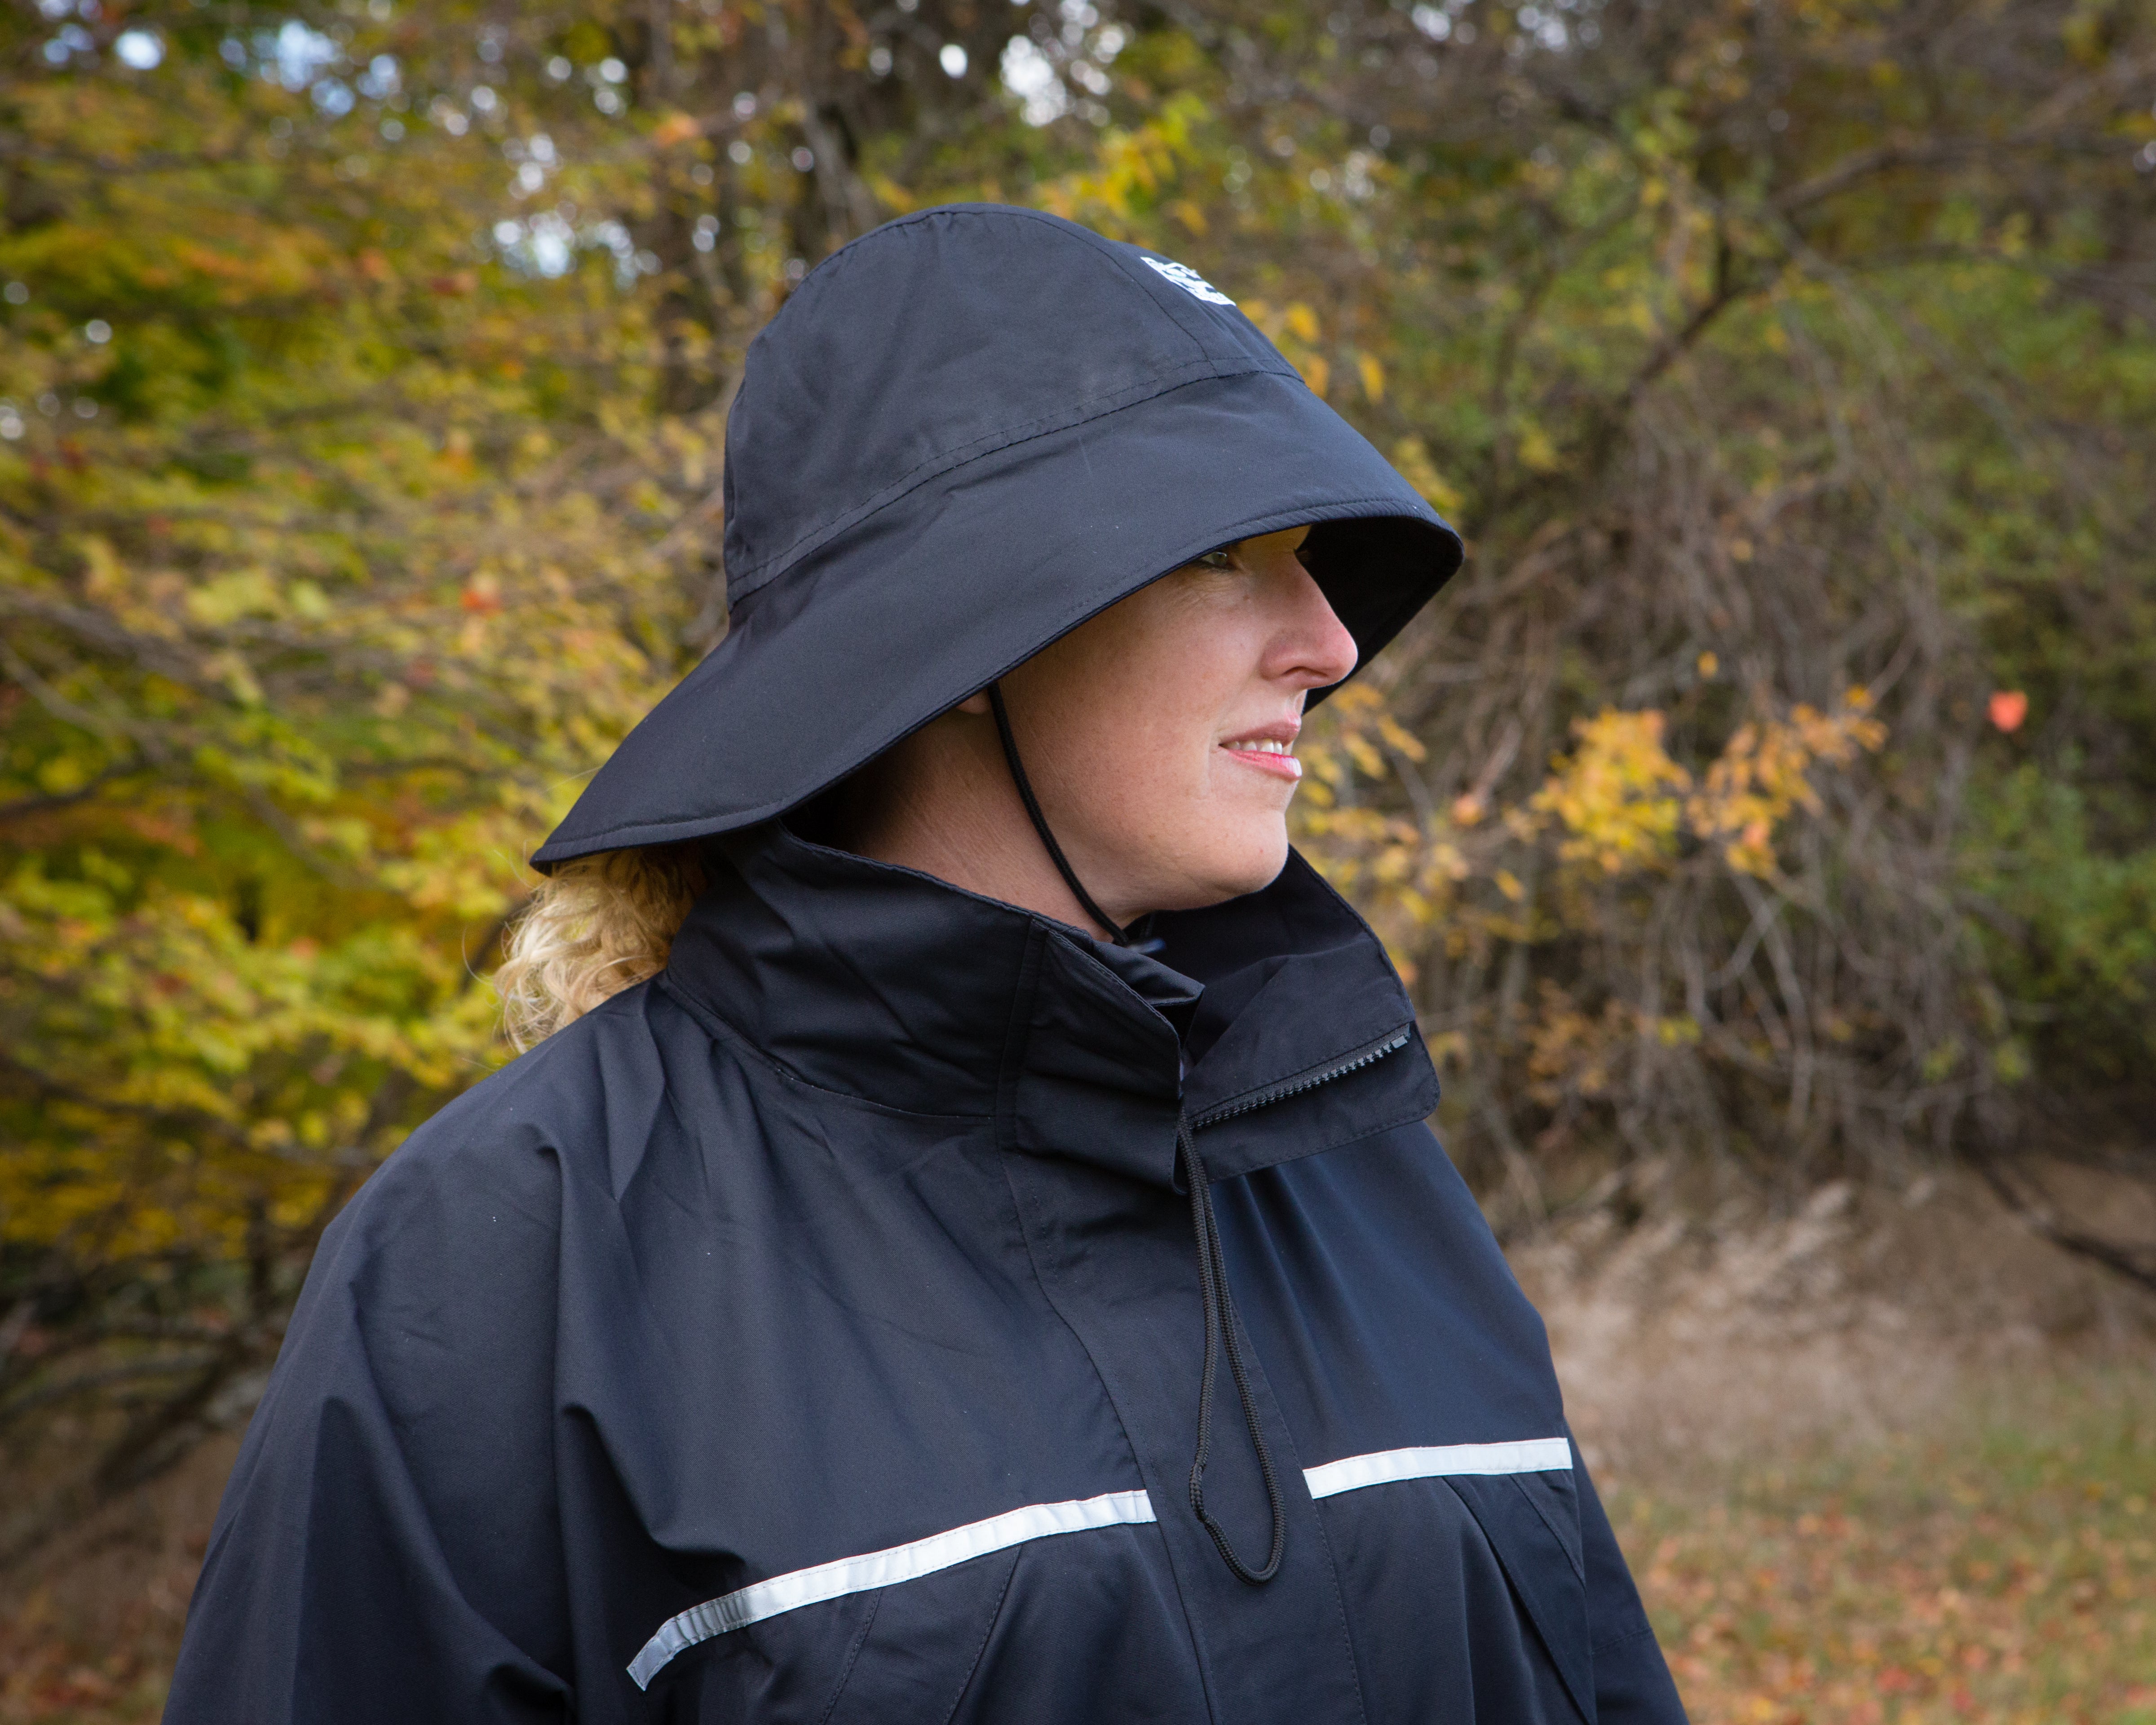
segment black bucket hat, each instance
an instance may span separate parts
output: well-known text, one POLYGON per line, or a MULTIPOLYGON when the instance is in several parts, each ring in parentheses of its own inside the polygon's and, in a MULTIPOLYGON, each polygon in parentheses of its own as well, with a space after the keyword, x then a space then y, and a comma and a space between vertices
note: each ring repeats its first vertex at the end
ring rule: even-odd
POLYGON ((726 431, 725 555, 728 634, 626 737, 532 860, 542 870, 593 852, 712 835, 776 816, 806 801, 1100 611, 1207 552, 1249 536, 1309 524, 1304 558, 1368 661, 1449 578, 1463 555, 1460 538, 1365 439, 1322 401, 1229 297, 1183 265, 1048 214, 1003 205, 925 209, 875 229, 821 263, 752 344, 726 431))

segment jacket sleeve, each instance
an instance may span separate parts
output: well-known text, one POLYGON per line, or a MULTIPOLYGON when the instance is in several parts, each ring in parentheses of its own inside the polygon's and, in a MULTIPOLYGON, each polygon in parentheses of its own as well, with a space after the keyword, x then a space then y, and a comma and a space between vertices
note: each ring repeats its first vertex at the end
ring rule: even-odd
POLYGON ((1574 1464, 1580 1490, 1580 1511, 1595 1688, 1597 1725, 1686 1725, 1686 1714, 1598 1493, 1575 1444, 1574 1464))
POLYGON ((223 1499, 193 1601, 165 1717, 167 1725, 522 1725, 571 1714, 559 1527, 551 1474, 552 1169, 514 1171, 506 1183, 411 1145, 391 1158, 326 1235, 223 1499))

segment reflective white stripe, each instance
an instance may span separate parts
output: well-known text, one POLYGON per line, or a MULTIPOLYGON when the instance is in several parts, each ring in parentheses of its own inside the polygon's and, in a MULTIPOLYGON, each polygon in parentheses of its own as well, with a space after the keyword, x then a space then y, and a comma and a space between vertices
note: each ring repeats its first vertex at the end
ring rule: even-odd
POLYGON ((919 1578, 973 1558, 1038 1538, 1107 1526, 1150 1523, 1157 1519, 1147 1492, 1141 1490, 1106 1494, 1085 1500, 1026 1507, 902 1545, 777 1576, 691 1608, 662 1625, 629 1666, 629 1673, 641 1690, 675 1656, 706 1640, 804 1606, 919 1578))
POLYGON ((1573 1465, 1568 1440, 1556 1438, 1395 1450, 1351 1457, 1305 1470, 1305 1477, 1312 1498, 1319 1498, 1389 1481, 1445 1476, 1499 1475, 1569 1470, 1573 1465))

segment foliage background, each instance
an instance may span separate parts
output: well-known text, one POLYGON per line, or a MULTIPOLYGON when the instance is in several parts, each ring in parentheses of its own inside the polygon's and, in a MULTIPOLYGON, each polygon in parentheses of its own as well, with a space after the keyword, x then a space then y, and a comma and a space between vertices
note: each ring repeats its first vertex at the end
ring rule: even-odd
POLYGON ((11 0, 0 47, 0 1445, 68 1483, 0 1512, 0 1554, 23 1550, 245 1414, 321 1225, 412 1125, 505 1058, 484 973, 526 881, 521 860, 623 729, 724 629, 717 519, 722 418, 745 342, 817 258, 891 213, 957 198, 1034 203, 1164 250, 1219 283, 1471 537, 1471 562, 1440 603, 1316 728, 1301 839, 1392 943, 1445 1070, 1447 1139, 1505 1232, 1597 1207, 1620 1219, 1738 1190, 1774 1201, 1846 1176, 1894 1186, 1958 1160, 2060 1242, 2156 1285, 2156 1250, 2065 1212, 2034 1173, 2041 1154, 2146 1172, 2156 1102, 2156 11, 2144 0, 616 0, 618 3, 11 0))

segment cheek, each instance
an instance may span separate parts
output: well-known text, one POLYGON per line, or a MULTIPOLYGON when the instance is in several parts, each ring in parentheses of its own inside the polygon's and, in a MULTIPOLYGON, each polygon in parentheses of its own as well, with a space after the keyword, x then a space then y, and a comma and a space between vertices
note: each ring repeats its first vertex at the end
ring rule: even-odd
POLYGON ((1106 768, 1117 785, 1149 797, 1186 797, 1203 792, 1227 700, 1214 685, 1218 676, 1202 653, 1172 651, 1172 638, 1156 635, 1134 649, 1116 668, 1120 675, 1096 686, 1115 693, 1105 705, 1096 704, 1089 726, 1089 752, 1097 768, 1106 768))
POLYGON ((1209 875, 1234 857, 1284 844, 1282 819, 1293 785, 1236 762, 1219 747, 1219 740, 1237 719, 1252 716, 1251 686, 1260 682, 1256 614, 1245 600, 1189 583, 1146 593, 1035 662, 1040 701, 1053 705, 1062 781, 1063 805, 1084 819, 1093 843, 1176 870, 1209 875))
POLYGON ((1211 727, 1191 725, 1183 715, 1156 712, 1145 717, 1134 714, 1109 727, 1092 762, 1105 804, 1126 817, 1138 815, 1143 826, 1157 826, 1161 818, 1188 817, 1193 804, 1205 798, 1209 790, 1211 727))
POLYGON ((1244 699, 1250 679, 1240 666, 1195 653, 1160 663, 1147 700, 1116 718, 1115 742, 1101 764, 1111 766, 1126 807, 1139 803, 1182 824, 1186 839, 1200 836, 1188 824, 1202 816, 1217 822, 1284 809, 1293 787, 1236 761, 1219 746, 1239 714, 1247 718, 1250 703, 1244 699))
MULTIPOLYGON (((1122 856, 1127 865, 1147 873, 1197 847, 1217 842, 1224 803, 1213 760, 1213 727, 1157 705, 1148 712, 1134 710, 1103 721, 1094 730, 1091 745, 1074 760, 1068 806, 1081 811, 1093 844, 1122 856)), ((1221 762, 1239 777, 1249 773, 1232 762, 1221 762)))

